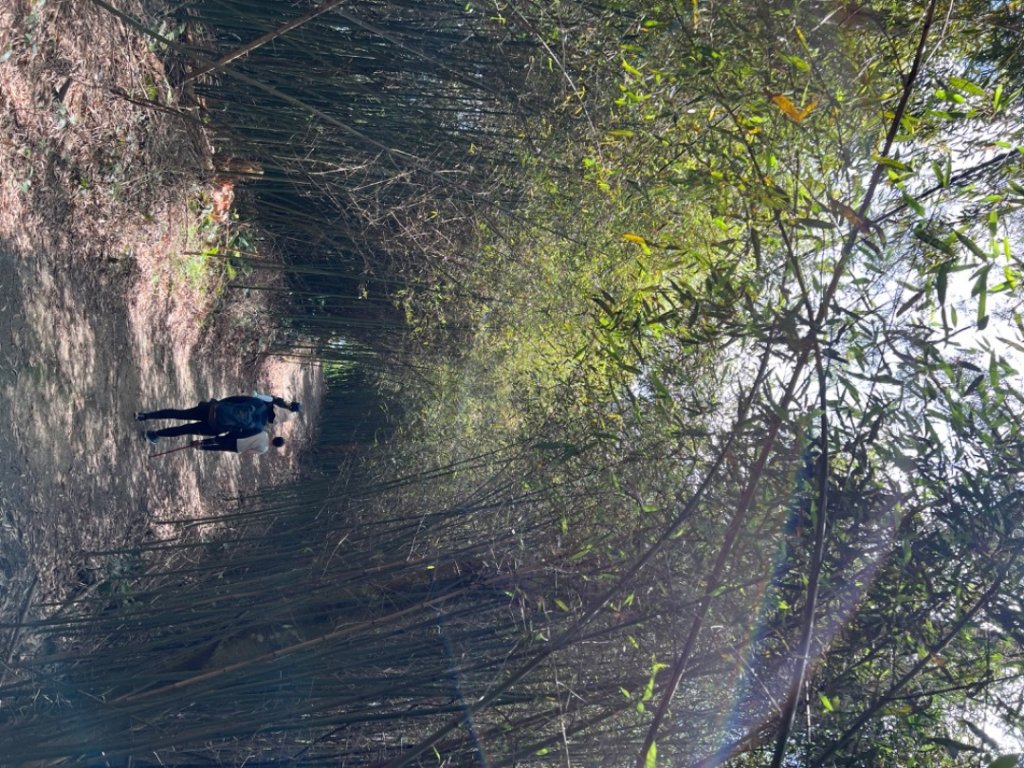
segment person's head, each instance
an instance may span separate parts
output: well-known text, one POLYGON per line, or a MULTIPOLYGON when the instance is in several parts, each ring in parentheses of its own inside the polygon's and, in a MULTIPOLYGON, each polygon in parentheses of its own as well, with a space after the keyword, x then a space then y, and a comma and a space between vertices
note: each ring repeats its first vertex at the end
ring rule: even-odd
POLYGON ((280 448, 284 445, 286 441, 283 437, 277 436, 272 439, 271 444, 276 448, 280 448))

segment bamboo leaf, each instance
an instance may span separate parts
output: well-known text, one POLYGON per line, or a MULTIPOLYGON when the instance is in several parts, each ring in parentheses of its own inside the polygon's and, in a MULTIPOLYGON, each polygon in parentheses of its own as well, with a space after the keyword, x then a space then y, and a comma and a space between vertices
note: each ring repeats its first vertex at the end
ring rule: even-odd
POLYGON ((810 72, 811 67, 809 63, 800 57, 795 55, 788 55, 783 58, 802 72, 810 72))
POLYGON ((645 238, 640 235, 632 233, 623 233, 622 238, 627 241, 639 245, 645 254, 648 255, 652 252, 645 238))
POLYGON ((988 315, 985 310, 985 306, 988 296, 988 271, 989 267, 987 265, 978 272, 978 280, 975 281, 973 290, 971 288, 971 296, 978 296, 978 317, 977 322, 979 331, 984 331, 988 324, 988 315))
POLYGON ((623 69, 624 69, 630 74, 638 78, 643 78, 643 73, 639 70, 631 65, 624 59, 621 60, 623 69))
POLYGON ((856 229, 861 230, 867 226, 866 220, 857 213, 854 209, 838 200, 832 199, 830 203, 832 210, 839 213, 848 223, 856 229))
POLYGON ((904 202, 910 208, 919 216, 924 217, 925 215, 925 210, 922 204, 912 196, 907 194, 905 191, 901 191, 901 195, 904 202))
POLYGON ((877 154, 873 154, 871 159, 875 162, 884 166, 896 169, 902 171, 913 171, 913 168, 907 164, 893 158, 877 154))
POLYGON ((983 260, 987 261, 991 256, 983 250, 968 236, 959 232, 954 232, 955 235, 958 241, 969 249, 974 255, 983 260))
POLYGON ((949 183, 949 169, 936 161, 931 161, 931 167, 936 179, 936 180, 940 187, 948 187, 949 183))
POLYGON ((924 226, 920 226, 914 229, 914 235, 915 237, 950 257, 955 257, 955 253, 950 244, 932 234, 924 226))
POLYGON ((925 292, 923 289, 918 291, 903 303, 897 310, 897 317, 903 314, 921 299, 925 292))
POLYGON ((972 95, 982 97, 986 96, 986 92, 982 88, 971 82, 963 78, 955 76, 949 76, 949 83, 964 92, 972 95))
MULTIPOLYGON (((645 768, 656 768, 657 762, 657 753, 656 742, 652 742, 645 756, 645 768)), ((1004 766, 998 766, 995 768, 1004 768, 1004 766)))
POLYGON ((1001 336, 996 338, 1002 343, 1006 344, 1024 355, 1024 345, 1009 338, 1001 336))
POLYGON ((788 118, 797 123, 801 123, 817 106, 817 100, 813 100, 803 108, 799 108, 786 96, 782 94, 776 94, 771 96, 771 100, 788 118))

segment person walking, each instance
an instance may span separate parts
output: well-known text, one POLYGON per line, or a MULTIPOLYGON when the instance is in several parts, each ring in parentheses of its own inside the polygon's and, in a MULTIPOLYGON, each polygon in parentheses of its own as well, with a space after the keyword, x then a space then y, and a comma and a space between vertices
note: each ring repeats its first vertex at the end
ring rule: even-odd
POLYGON ((193 445, 199 450, 233 452, 240 454, 262 455, 268 452, 270 446, 280 449, 285 443, 285 438, 278 436, 271 440, 266 430, 261 430, 251 434, 247 432, 225 434, 194 441, 193 445))
POLYGON ((185 450, 190 448, 211 451, 220 451, 261 455, 267 452, 270 446, 280 449, 285 443, 285 439, 281 437, 276 437, 271 440, 265 429, 255 434, 235 434, 229 433, 207 438, 203 440, 194 440, 183 446, 156 454, 151 454, 150 459, 185 450))
POLYGON ((227 433, 249 433, 253 436, 275 420, 276 408, 285 408, 292 412, 301 412, 301 404, 297 401, 287 402, 280 397, 258 394, 251 396, 236 395, 221 400, 213 399, 201 402, 193 408, 183 409, 166 408, 153 411, 141 411, 136 414, 136 420, 142 422, 161 419, 172 419, 183 420, 189 423, 157 430, 147 430, 145 436, 154 445, 161 437, 174 437, 184 435, 198 435, 215 436, 227 433))

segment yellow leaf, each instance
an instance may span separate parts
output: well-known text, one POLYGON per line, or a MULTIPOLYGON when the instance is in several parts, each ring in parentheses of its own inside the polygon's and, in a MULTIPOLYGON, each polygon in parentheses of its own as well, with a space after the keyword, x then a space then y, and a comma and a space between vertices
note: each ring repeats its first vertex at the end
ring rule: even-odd
POLYGON ((873 231, 878 238, 883 243, 887 242, 884 230, 876 223, 866 217, 862 217, 859 213, 847 205, 834 198, 830 198, 829 202, 831 211, 840 215, 858 232, 866 232, 873 231))
POLYGON ((651 251, 649 246, 645 238, 639 235, 632 233, 623 233, 622 238, 627 241, 639 245, 645 254, 649 254, 651 251))
POLYGON ((789 117, 795 121, 799 121, 800 110, 796 107, 790 99, 784 95, 780 94, 776 94, 771 97, 772 102, 777 106, 789 117))
POLYGON ((801 111, 801 120, 807 117, 816 107, 818 103, 817 98, 806 105, 801 111))
POLYGON ((800 124, 817 106, 817 100, 812 101, 804 108, 798 108, 789 98, 782 94, 776 94, 771 96, 771 101, 793 121, 800 124))
POLYGON ((860 231, 866 230, 868 226, 866 220, 859 215, 856 211, 849 206, 833 198, 830 201, 830 206, 833 212, 839 213, 851 226, 860 231))

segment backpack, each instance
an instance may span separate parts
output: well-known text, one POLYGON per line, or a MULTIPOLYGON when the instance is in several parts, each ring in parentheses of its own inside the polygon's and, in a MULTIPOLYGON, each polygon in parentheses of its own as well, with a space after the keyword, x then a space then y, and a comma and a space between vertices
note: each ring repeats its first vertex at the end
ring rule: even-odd
POLYGON ((268 424, 268 406, 266 402, 257 398, 237 396, 218 401, 214 405, 213 424, 216 429, 229 432, 256 431, 262 430, 268 424))

